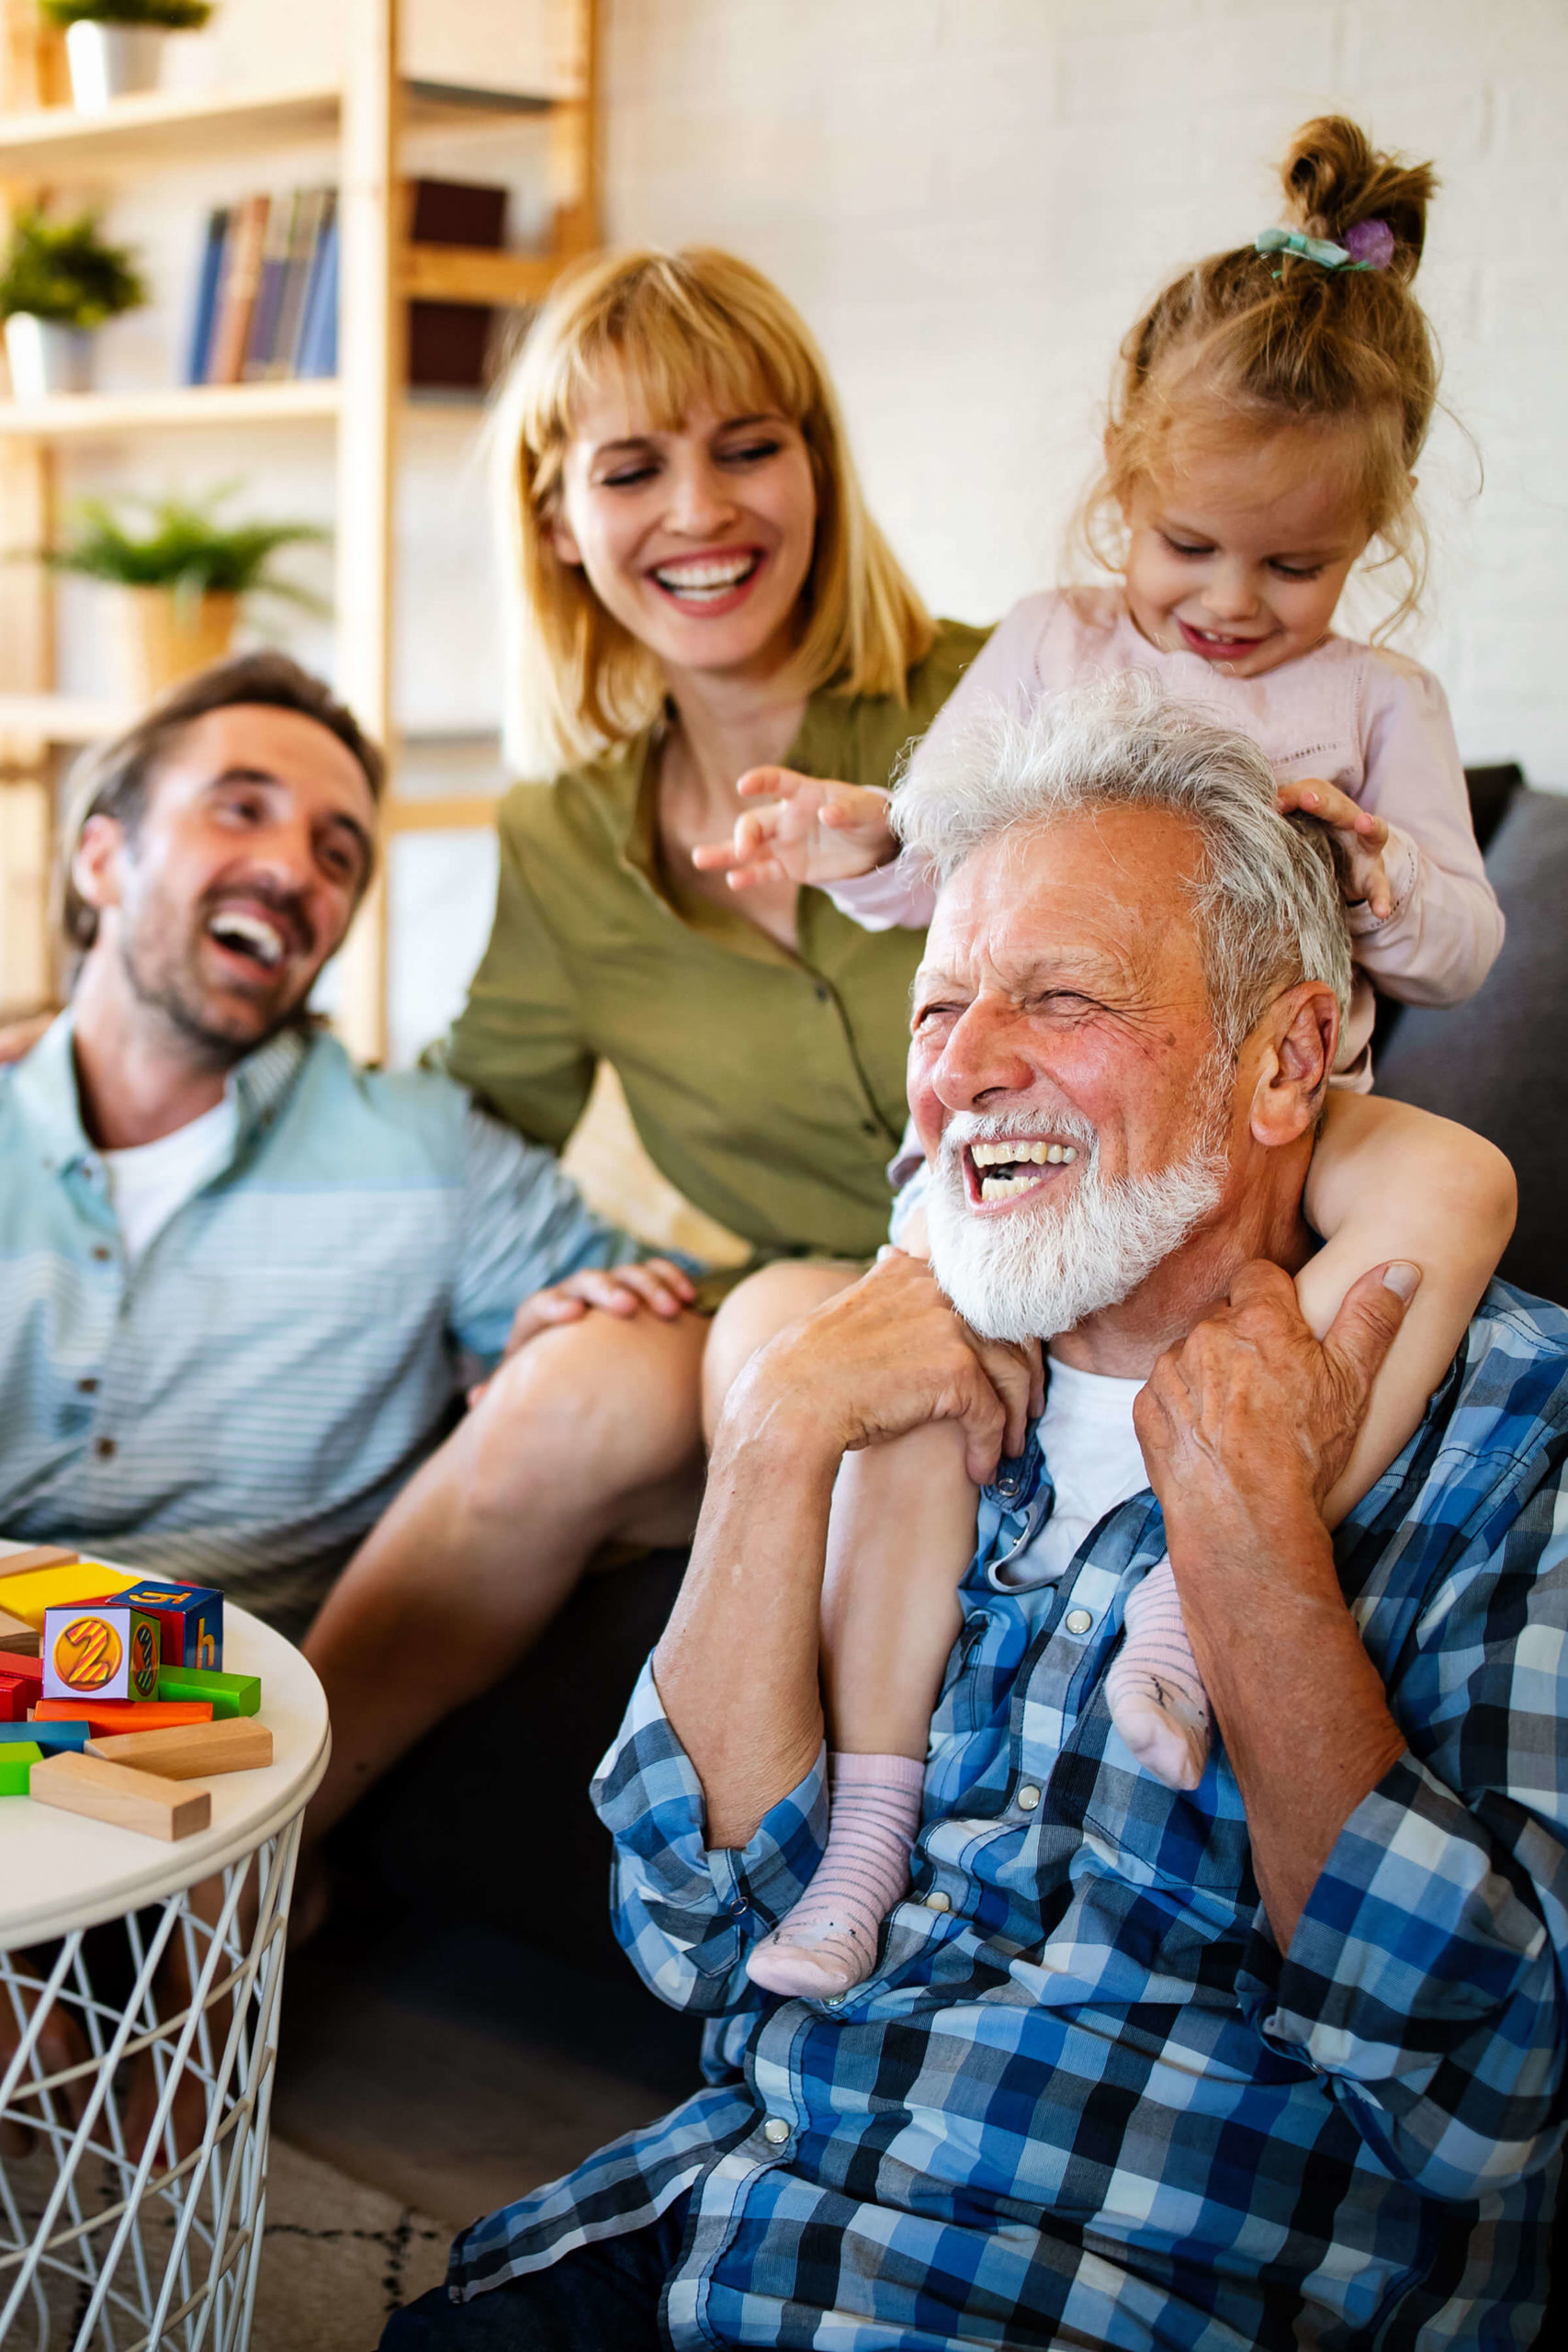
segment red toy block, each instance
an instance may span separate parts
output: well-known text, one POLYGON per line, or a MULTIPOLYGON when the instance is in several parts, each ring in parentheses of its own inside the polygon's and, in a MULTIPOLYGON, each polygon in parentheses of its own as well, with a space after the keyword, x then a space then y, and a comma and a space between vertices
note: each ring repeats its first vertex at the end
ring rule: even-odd
POLYGON ((0 1675, 0 1723, 14 1724, 25 1721, 28 1708, 34 1695, 33 1687, 17 1677, 0 1675))

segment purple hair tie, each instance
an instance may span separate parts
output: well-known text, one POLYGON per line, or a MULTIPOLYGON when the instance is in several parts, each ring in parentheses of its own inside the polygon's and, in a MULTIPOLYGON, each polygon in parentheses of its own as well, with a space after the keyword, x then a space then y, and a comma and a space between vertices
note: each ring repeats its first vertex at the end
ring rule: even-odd
POLYGON ((1382 218, 1372 218, 1355 224, 1344 235, 1342 244, 1353 262, 1371 270, 1381 270, 1389 266, 1394 256, 1395 240, 1389 223, 1382 218))

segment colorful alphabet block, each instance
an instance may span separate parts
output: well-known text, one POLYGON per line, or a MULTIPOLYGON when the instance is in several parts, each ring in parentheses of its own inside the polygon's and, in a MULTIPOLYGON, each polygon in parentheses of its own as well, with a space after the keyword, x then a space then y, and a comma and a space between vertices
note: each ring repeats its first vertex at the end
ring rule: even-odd
POLYGON ((31 1765, 28 1792, 33 1800, 171 1841, 205 1830, 210 1824, 211 1794, 204 1787, 183 1791, 167 1780, 85 1754, 62 1752, 31 1765))
POLYGON ((90 1724, 84 1719, 78 1718, 59 1722, 40 1723, 35 1719, 0 1724, 0 1756, 11 1746, 34 1741, 48 1753, 64 1748, 84 1749, 91 1736, 90 1724))
POLYGON ((29 1785, 32 1768, 42 1760, 42 1749, 39 1743, 16 1743, 0 1747, 0 1796, 30 1794, 29 1785))
POLYGON ((193 1702, 181 1703, 103 1702, 75 1699, 67 1701, 40 1701, 34 1708, 32 1720, 35 1724, 53 1721, 85 1720, 94 1736, 205 1723, 214 1719, 211 1702, 193 1702))
POLYGON ((51 1605, 46 1611, 42 1649, 43 1678, 42 1695, 46 1699, 149 1702, 157 1698, 161 1631, 157 1618, 118 1597, 87 1604, 51 1605))
POLYGON ((118 1597, 129 1604, 145 1610, 158 1619, 161 1630, 161 1662, 164 1666, 213 1670, 221 1669, 223 1644, 222 1594, 217 1589, 164 1584, 151 1578, 134 1586, 118 1597))
POLYGON ((138 1577, 89 1561, 39 1566, 21 1573, 5 1573, 6 1560, 0 1556, 0 1609, 41 1631, 46 1611, 51 1606, 63 1606, 115 1596, 141 1580, 138 1577))
POLYGON ((159 1699, 178 1702, 203 1700, 210 1702, 214 1718, 220 1720, 255 1714, 259 1711, 261 1688, 259 1678, 192 1668, 164 1667, 160 1670, 158 1689, 159 1699))

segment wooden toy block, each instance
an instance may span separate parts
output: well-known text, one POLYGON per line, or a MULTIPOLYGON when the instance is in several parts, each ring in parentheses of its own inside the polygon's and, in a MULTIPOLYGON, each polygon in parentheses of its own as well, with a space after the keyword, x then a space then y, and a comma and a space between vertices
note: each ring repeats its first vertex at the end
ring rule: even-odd
POLYGON ((241 1716, 254 1716, 259 1710, 261 1692, 260 1678, 185 1668, 164 1666, 159 1672, 158 1688, 160 1698, 175 1701, 203 1700, 210 1702, 214 1718, 221 1720, 241 1716))
POLYGON ((31 1769, 42 1760, 42 1750, 38 1743, 17 1743, 0 1747, 0 1795, 28 1795, 31 1769))
POLYGON ((25 1720, 28 1709, 34 1696, 32 1686, 22 1679, 0 1674, 0 1724, 10 1725, 25 1720))
POLYGON ((0 1657, 14 1651, 24 1655, 37 1656, 39 1645, 38 1631, 25 1621, 5 1611, 0 1611, 0 1657))
POLYGON ((42 1668, 41 1657, 7 1652, 0 1663, 0 1675, 22 1683, 28 1690, 29 1703, 35 1703, 41 1697, 42 1668))
POLYGON ((0 1724, 0 1758, 11 1746, 33 1742, 48 1752, 68 1749, 83 1750, 91 1736, 90 1724, 82 1719, 55 1723, 41 1723, 32 1720, 0 1724))
POLYGON ((119 1597, 127 1604, 147 1611, 158 1620, 161 1631, 161 1663, 166 1667, 216 1670, 222 1668, 223 1638, 222 1595, 217 1589, 190 1586, 170 1586, 148 1579, 134 1586, 119 1597))
POLYGON ((81 1556, 76 1548, 47 1544, 34 1546, 0 1555, 0 1577, 6 1577, 56 1566, 78 1564, 81 1556))
POLYGON ((102 1701, 151 1702, 157 1696, 161 1630, 156 1618, 117 1597, 114 1600, 100 1600, 91 1605, 51 1606, 45 1612, 42 1697, 51 1700, 87 1697, 102 1701))
MULTIPOLYGON (((47 1608, 101 1600, 119 1593, 141 1579, 89 1560, 42 1567, 26 1573, 0 1574, 0 1608, 41 1632, 47 1608)), ((6 1565, 0 1559, 0 1571, 6 1565)))
POLYGON ((28 1792, 35 1801, 171 1841, 200 1832, 210 1824, 211 1793, 203 1787, 179 1791, 169 1781, 86 1754, 61 1752, 31 1766, 28 1792))
POLYGON ((39 1701, 34 1707, 32 1722, 83 1720, 88 1723, 93 1736, 159 1728, 175 1728, 214 1719, 210 1702, 154 1702, 147 1703, 79 1701, 39 1701))
POLYGON ((270 1729, 250 1719, 234 1718, 200 1725, 94 1737, 88 1744, 88 1753, 175 1781, 267 1767, 273 1762, 273 1736, 270 1729))

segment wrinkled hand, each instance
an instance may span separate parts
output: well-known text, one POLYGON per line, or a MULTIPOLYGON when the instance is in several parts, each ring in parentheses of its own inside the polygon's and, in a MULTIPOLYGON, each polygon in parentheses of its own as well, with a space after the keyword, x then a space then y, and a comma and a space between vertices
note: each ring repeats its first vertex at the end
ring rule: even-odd
POLYGON ((699 844, 693 852, 694 864, 703 871, 726 871, 730 888, 739 890, 773 881, 816 885, 859 876, 892 857, 897 846, 887 823, 888 794, 878 789, 807 777, 787 769, 769 766, 747 771, 736 787, 743 797, 768 797, 772 805, 743 814, 736 822, 731 842, 699 844))
POLYGON ((935 1420, 954 1419, 964 1428, 967 1474, 978 1485, 991 1478, 1000 1459, 1022 1452, 1030 1417, 1043 1408, 1043 1381, 1040 1346, 985 1340, 954 1312, 925 1264, 891 1248, 859 1282, 776 1336, 752 1360, 734 1389, 724 1418, 756 1429, 782 1411, 795 1428, 805 1424, 829 1452, 856 1452, 935 1420))
POLYGON ((1320 1518, 1324 1502, 1346 1466, 1366 1410, 1372 1383, 1393 1342, 1419 1279, 1416 1268, 1397 1264, 1373 1269, 1352 1286, 1321 1343, 1300 1312, 1294 1284, 1280 1267, 1259 1260, 1241 1269, 1228 1298, 1160 1358, 1134 1406, 1134 1424, 1153 1485, 1165 1510, 1174 1555, 1183 1527, 1201 1549, 1213 1551, 1231 1533, 1283 1522, 1293 1509, 1320 1518), (1390 1272, 1409 1287, 1404 1296, 1384 1282, 1390 1272))
POLYGON ((1322 779, 1307 778, 1280 786, 1276 801, 1281 814, 1298 810, 1323 822, 1333 834, 1337 850, 1342 893, 1348 904, 1365 904, 1375 918, 1383 921, 1393 912, 1393 892, 1382 857, 1390 834, 1386 821, 1361 807, 1339 788, 1322 779))
MULTIPOLYGON (((505 1363, 539 1333, 581 1320, 593 1309, 628 1319, 645 1309, 668 1321, 673 1320, 693 1305, 696 1294, 690 1277, 671 1261, 658 1257, 609 1269, 586 1269, 531 1295, 519 1305, 501 1358, 505 1363)), ((489 1386, 488 1379, 468 1390, 468 1403, 474 1407, 489 1386)))

